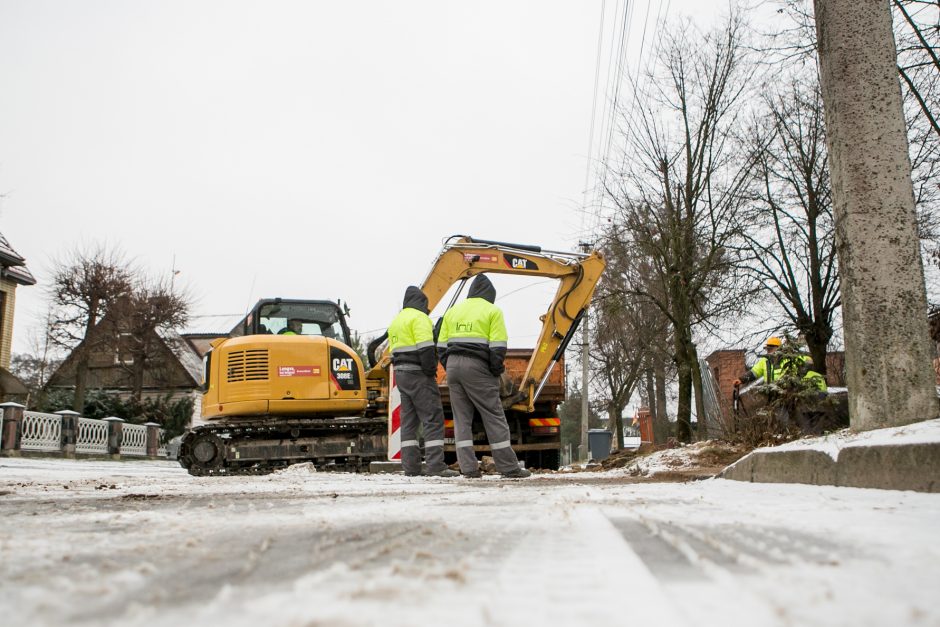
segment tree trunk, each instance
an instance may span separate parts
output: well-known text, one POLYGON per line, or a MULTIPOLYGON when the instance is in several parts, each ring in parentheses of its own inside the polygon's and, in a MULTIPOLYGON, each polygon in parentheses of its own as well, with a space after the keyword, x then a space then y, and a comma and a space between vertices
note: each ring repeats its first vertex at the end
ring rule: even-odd
POLYGON ((649 411, 651 418, 654 422, 658 419, 657 404, 654 375, 652 368, 645 371, 645 397, 646 405, 649 411))
POLYGON ((72 409, 80 414, 84 414, 84 402, 86 394, 88 367, 88 359, 86 351, 79 349, 83 351, 76 363, 74 396, 72 409))
POLYGON ((825 376, 827 373, 827 367, 826 360, 828 344, 831 337, 831 331, 824 341, 815 333, 804 333, 808 350, 813 361, 813 370, 825 376))
POLYGON ((612 401, 608 406, 608 424, 613 433, 616 450, 622 450, 624 446, 623 431, 623 425, 622 414, 624 406, 612 401))
POLYGON ((666 378, 666 373, 665 364, 661 362, 654 368, 654 375, 656 391, 656 401, 657 413, 654 419, 654 424, 658 429, 654 428, 654 432, 662 443, 668 438, 671 432, 668 416, 667 405, 666 378))
POLYGON ((677 355, 678 385, 676 437, 679 442, 687 443, 691 442, 691 427, 692 375, 688 360, 677 355))
POLYGON ((845 333, 846 371, 852 427, 865 430, 937 418, 938 406, 927 331, 925 287, 917 233, 910 160, 897 71, 897 59, 889 5, 882 0, 815 0, 816 24, 830 160, 845 333))
POLYGON ((90 357, 95 339, 95 328, 97 324, 97 313, 100 301, 92 297, 89 303, 89 311, 82 340, 78 347, 79 357, 76 362, 75 389, 73 404, 73 410, 81 414, 84 410, 84 406, 89 368, 90 357))
POLYGON ((624 446, 623 425, 622 410, 617 413, 615 418, 616 438, 617 446, 617 450, 622 450, 624 446))
POLYGON ((139 403, 141 399, 143 385, 146 367, 144 359, 139 356, 135 356, 132 373, 132 386, 131 395, 133 399, 139 403))
POLYGON ((697 350, 694 344, 690 344, 689 349, 693 391, 695 403, 695 410, 697 418, 697 439, 704 440, 708 438, 707 417, 705 409, 703 391, 702 375, 698 357, 697 350))

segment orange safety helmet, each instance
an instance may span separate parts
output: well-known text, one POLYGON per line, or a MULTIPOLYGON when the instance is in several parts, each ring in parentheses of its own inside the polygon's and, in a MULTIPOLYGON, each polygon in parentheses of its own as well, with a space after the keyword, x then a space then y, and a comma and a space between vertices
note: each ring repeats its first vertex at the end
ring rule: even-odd
POLYGON ((780 338, 775 336, 771 336, 773 337, 768 338, 765 344, 767 346, 779 347, 783 344, 780 338))

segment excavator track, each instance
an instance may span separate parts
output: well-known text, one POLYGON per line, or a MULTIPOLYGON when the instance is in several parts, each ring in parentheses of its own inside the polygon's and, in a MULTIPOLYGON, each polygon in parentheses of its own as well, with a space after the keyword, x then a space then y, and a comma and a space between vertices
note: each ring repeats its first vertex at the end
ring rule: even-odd
POLYGON ((179 462, 193 476, 208 476, 266 474, 295 463, 313 462, 318 469, 360 472, 366 470, 371 461, 385 460, 387 453, 387 424, 384 419, 366 418, 331 418, 305 419, 269 416, 195 427, 185 435, 180 445, 179 462))

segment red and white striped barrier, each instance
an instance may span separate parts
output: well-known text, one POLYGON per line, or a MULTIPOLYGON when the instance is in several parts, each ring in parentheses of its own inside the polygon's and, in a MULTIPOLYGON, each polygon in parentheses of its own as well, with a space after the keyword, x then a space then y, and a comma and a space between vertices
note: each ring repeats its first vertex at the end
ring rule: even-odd
POLYGON ((388 423, 388 460, 400 460, 401 456, 401 396, 395 380, 394 368, 389 367, 389 401, 388 414, 389 418, 388 423))

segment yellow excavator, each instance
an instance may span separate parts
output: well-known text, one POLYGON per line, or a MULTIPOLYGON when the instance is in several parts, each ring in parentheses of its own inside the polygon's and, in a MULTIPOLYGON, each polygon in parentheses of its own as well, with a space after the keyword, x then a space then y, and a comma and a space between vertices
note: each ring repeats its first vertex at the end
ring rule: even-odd
MULTIPOLYGON (((193 475, 264 473, 295 462, 312 461, 319 467, 355 470, 367 468, 369 463, 395 456, 389 448, 391 390, 388 352, 375 359, 379 342, 370 343, 367 370, 353 345, 347 322, 348 309, 337 301, 261 299, 227 337, 216 339, 204 359, 202 415, 206 423, 188 431, 181 442, 179 461, 193 475)), ((456 282, 452 306, 466 281, 481 272, 558 278, 557 293, 541 318, 542 329, 534 350, 510 349, 506 362, 509 377, 504 386, 504 405, 513 435, 513 447, 524 455, 529 466, 557 467, 560 445, 559 424, 556 409, 565 392, 563 369, 555 370, 586 309, 606 263, 598 252, 576 253, 544 250, 540 247, 455 236, 446 241, 422 286, 432 310, 456 282)), ((447 421, 444 437, 454 437, 445 377, 441 369, 439 376, 447 421)), ((481 427, 475 437, 477 451, 483 455, 487 450, 481 427)))

